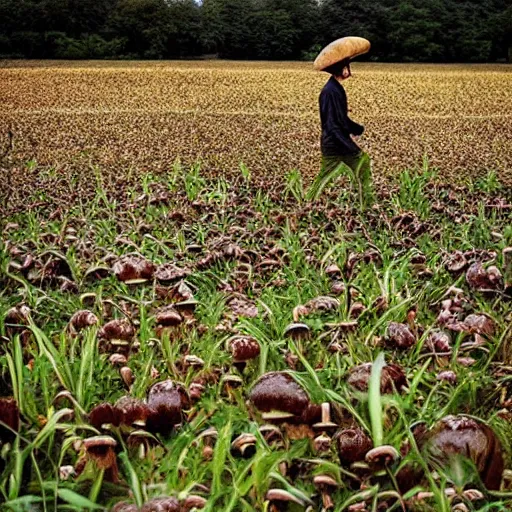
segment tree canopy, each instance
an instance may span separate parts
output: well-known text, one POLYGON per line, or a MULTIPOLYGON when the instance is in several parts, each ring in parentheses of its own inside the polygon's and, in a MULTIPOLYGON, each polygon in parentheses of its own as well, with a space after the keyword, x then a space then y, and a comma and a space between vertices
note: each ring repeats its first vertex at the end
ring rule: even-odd
POLYGON ((279 60, 311 59, 326 44, 339 37, 357 35, 371 39, 372 51, 366 58, 382 61, 481 62, 512 59, 512 6, 509 0, 203 0, 201 4, 193 0, 34 0, 0 0, 0 57, 29 58, 139 58, 146 59, 187 58, 216 53, 220 58, 279 60))

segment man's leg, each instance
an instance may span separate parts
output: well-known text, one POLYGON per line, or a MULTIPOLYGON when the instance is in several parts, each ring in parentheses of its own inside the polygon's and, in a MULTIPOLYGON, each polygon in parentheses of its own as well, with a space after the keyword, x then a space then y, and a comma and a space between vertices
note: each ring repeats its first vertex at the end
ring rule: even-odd
POLYGON ((374 201, 374 195, 372 183, 371 162, 369 155, 362 151, 359 155, 346 157, 344 160, 347 165, 353 170, 360 204, 362 209, 367 206, 371 206, 374 201))
POLYGON ((318 199, 318 198, 324 189, 331 181, 337 177, 336 169, 343 163, 342 157, 334 156, 323 156, 322 159, 320 172, 316 176, 307 193, 307 197, 309 200, 318 199))

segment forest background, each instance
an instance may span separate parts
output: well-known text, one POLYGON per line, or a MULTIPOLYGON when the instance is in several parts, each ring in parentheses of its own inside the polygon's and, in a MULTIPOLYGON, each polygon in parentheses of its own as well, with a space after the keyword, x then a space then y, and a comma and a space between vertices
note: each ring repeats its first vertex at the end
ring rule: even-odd
POLYGON ((216 57, 230 59, 289 60, 311 60, 323 46, 332 40, 347 35, 359 35, 372 41, 372 52, 368 58, 375 61, 430 62, 512 62, 512 2, 507 0, 211 0, 55 0, 0 0, 0 58, 65 59, 166 59, 204 57, 216 57))

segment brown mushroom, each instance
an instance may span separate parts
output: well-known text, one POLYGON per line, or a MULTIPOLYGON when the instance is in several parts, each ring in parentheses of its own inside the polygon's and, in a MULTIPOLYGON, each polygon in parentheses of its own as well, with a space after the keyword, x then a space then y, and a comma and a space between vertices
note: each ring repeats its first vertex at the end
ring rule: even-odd
POLYGON ((478 291, 491 291, 496 290, 502 287, 503 281, 501 273, 495 266, 491 266, 486 269, 483 266, 481 262, 476 262, 468 268, 466 275, 466 279, 470 287, 478 291))
POLYGON ((308 396, 301 386, 288 374, 281 372, 271 372, 263 375, 256 383, 250 392, 249 399, 257 409, 261 412, 263 419, 270 421, 279 422, 301 417, 305 412, 310 404, 308 396))
POLYGON ((387 340, 388 344, 396 348, 403 349, 409 348, 416 344, 416 336, 413 334, 408 326, 404 324, 394 322, 390 322, 387 329, 387 340))
POLYGON ((291 323, 285 328, 284 335, 286 337, 290 337, 295 340, 301 340, 308 339, 310 334, 310 329, 307 324, 301 323, 291 323))
POLYGON ((463 323, 463 330, 471 334, 487 335, 491 336, 494 332, 495 328, 495 323, 493 319, 488 315, 484 314, 469 314, 465 319, 463 323))
POLYGON ((339 486, 335 479, 328 475, 317 475, 313 478, 313 482, 318 491, 321 493, 322 500, 323 510, 329 510, 334 508, 334 503, 330 494, 339 486))
MULTIPOLYGON (((382 369, 381 376, 381 393, 386 394, 391 394, 395 390, 400 393, 407 385, 407 378, 402 368, 395 364, 390 363, 385 365, 382 369)), ((353 368, 349 371, 349 375, 347 382, 350 386, 360 391, 367 392, 372 368, 372 363, 364 363, 353 368)))
POLYGON ((119 352, 126 356, 129 354, 135 333, 135 329, 128 319, 117 319, 110 321, 103 326, 99 332, 99 337, 105 341, 105 348, 110 352, 119 352))
POLYGON ((143 283, 153 278, 155 270, 153 263, 142 257, 130 255, 119 258, 115 263, 113 267, 113 271, 117 278, 121 281, 131 284, 143 283))
POLYGON ((189 407, 189 398, 184 388, 171 380, 167 380, 158 383, 152 386, 149 391, 147 400, 150 411, 147 421, 147 427, 148 431, 165 435, 170 433, 175 427, 183 422, 184 416, 183 408, 184 409, 189 407))
POLYGON ((30 309, 25 304, 20 304, 20 305, 10 308, 7 312, 4 319, 4 324, 6 329, 6 333, 7 337, 12 338, 17 334, 23 334, 23 332, 27 332, 26 326, 28 326, 30 317, 30 309))
POLYGON ((213 456, 215 442, 218 436, 218 432, 215 428, 211 427, 204 431, 199 434, 194 443, 197 443, 197 441, 202 440, 203 442, 203 446, 202 455, 205 460, 211 460, 213 456))
POLYGON ((373 443, 366 433, 361 428, 354 428, 350 429, 345 429, 338 431, 335 435, 334 439, 336 443, 339 458, 342 465, 348 466, 355 462, 364 460, 366 453, 373 447, 373 443))
POLYGON ((13 441, 16 435, 15 433, 19 431, 20 417, 20 412, 16 400, 13 398, 0 398, 0 424, 0 443, 9 443, 13 441))
POLYGON ((457 381, 457 376, 455 372, 449 370, 445 370, 438 373, 436 377, 437 380, 447 382, 454 385, 457 381))
POLYGON ((426 345, 431 351, 436 352, 446 353, 451 352, 451 336, 447 333, 440 330, 436 330, 431 332, 426 341, 426 345))
POLYGON ((316 452, 324 452, 330 449, 331 437, 327 434, 334 432, 338 428, 337 424, 331 421, 330 403, 326 402, 321 405, 321 421, 313 424, 313 429, 319 434, 314 440, 313 445, 316 452))
POLYGON ((133 372, 128 366, 125 366, 120 369, 120 374, 123 381, 128 390, 129 389, 130 389, 135 379, 133 372))
POLYGON ((147 419, 151 412, 147 404, 140 400, 129 396, 124 396, 117 400, 115 404, 115 407, 122 417, 121 423, 127 426, 131 426, 142 427, 146 425, 147 419))
POLYGON ((460 457, 469 458, 475 465, 485 486, 492 491, 500 488, 502 474, 504 469, 503 452, 501 444, 494 432, 488 425, 469 417, 460 415, 458 416, 448 416, 439 421, 435 426, 417 441, 419 447, 429 455, 430 464, 436 465, 448 462, 453 458, 460 457))
POLYGON ((342 273, 340 268, 339 267, 336 263, 330 263, 325 269, 325 274, 331 279, 335 279, 340 278, 342 277, 342 273))
POLYGON ((176 498, 170 497, 161 497, 157 498, 154 498, 144 504, 140 510, 140 512, 181 512, 181 507, 179 502, 176 498))
POLYGON ((178 325, 183 322, 183 318, 173 305, 169 305, 162 308, 157 312, 156 319, 157 324, 163 327, 173 327, 178 325))
POLYGON ((259 431, 262 435, 266 442, 270 445, 279 444, 284 440, 282 430, 276 425, 270 424, 266 424, 259 427, 259 431))
POLYGON ((356 319, 360 317, 366 310, 366 306, 361 302, 355 302, 351 304, 349 311, 349 316, 352 318, 356 319))
POLYGON ((111 425, 117 427, 120 425, 123 420, 123 415, 121 411, 109 403, 101 403, 94 407, 89 414, 89 421, 92 426, 97 429, 100 430, 111 425))
POLYGON ((397 461, 400 456, 397 450, 393 446, 387 445, 384 445, 373 448, 366 453, 365 458, 366 462, 373 468, 377 468, 379 469, 389 465, 397 461))
POLYGON ((201 509, 205 507, 208 501, 203 497, 198 495, 188 495, 183 501, 181 506, 183 511, 185 512, 192 509, 201 509))
POLYGON ((101 470, 105 470, 105 478, 109 481, 116 483, 119 481, 118 469, 115 451, 114 450, 117 444, 116 440, 109 436, 97 436, 83 440, 83 446, 85 449, 87 460, 93 461, 97 468, 101 470))
POLYGON ((114 366, 122 367, 126 365, 128 361, 127 357, 122 354, 117 353, 113 353, 109 358, 109 363, 113 365, 114 366))
POLYGON ((270 489, 267 493, 265 499, 275 506, 273 510, 281 510, 284 504, 289 503, 294 503, 305 507, 305 502, 289 492, 282 489, 270 489))
POLYGON ((159 281, 163 283, 166 283, 174 281, 185 278, 186 276, 190 274, 190 271, 179 267, 172 263, 165 263, 157 266, 153 276, 159 281))
POLYGON ((80 310, 73 314, 70 320, 69 325, 69 330, 72 335, 76 335, 79 331, 83 329, 97 324, 98 320, 97 316, 88 310, 80 310))
POLYGON ((313 312, 330 311, 337 310, 340 306, 339 300, 333 297, 327 296, 319 296, 312 299, 305 304, 305 307, 308 312, 313 312))
POLYGON ((444 263, 445 267, 448 271, 453 273, 457 273, 461 272, 467 267, 468 263, 467 259, 461 251, 455 251, 447 257, 444 263))
POLYGON ((132 430, 129 434, 127 438, 127 446, 131 448, 136 449, 138 454, 139 459, 143 460, 150 449, 158 444, 158 440, 151 434, 145 430, 140 429, 138 430, 132 430))
POLYGON ((240 365, 241 364, 245 365, 245 363, 257 357, 260 353, 260 346, 257 340, 249 336, 242 336, 238 335, 228 339, 226 343, 233 356, 233 362, 240 365))
POLYGON ((256 452, 256 446, 257 438, 252 434, 248 433, 244 433, 237 437, 231 444, 231 450, 233 454, 241 456, 245 458, 249 458, 253 456, 256 452))
POLYGON ((332 282, 330 289, 331 293, 335 295, 339 295, 343 294, 346 290, 345 282, 337 280, 332 282))

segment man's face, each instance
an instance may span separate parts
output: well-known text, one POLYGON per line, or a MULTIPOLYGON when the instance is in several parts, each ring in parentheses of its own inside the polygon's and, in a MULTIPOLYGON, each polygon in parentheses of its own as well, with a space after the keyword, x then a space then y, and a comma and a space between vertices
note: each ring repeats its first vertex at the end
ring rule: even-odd
POLYGON ((342 70, 341 74, 337 77, 340 81, 348 79, 350 76, 351 78, 351 73, 350 64, 347 64, 342 70))

